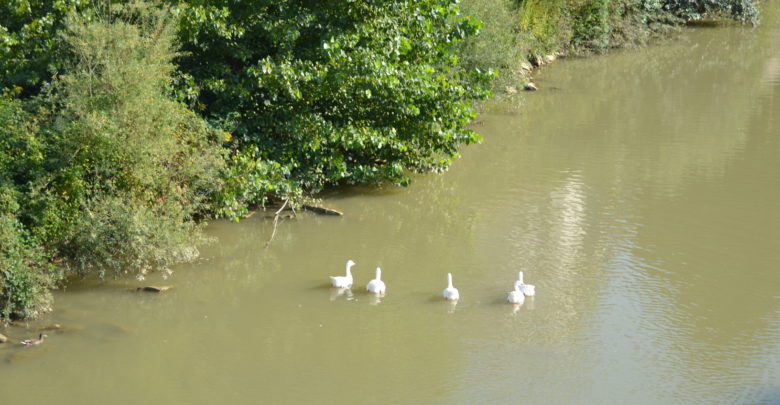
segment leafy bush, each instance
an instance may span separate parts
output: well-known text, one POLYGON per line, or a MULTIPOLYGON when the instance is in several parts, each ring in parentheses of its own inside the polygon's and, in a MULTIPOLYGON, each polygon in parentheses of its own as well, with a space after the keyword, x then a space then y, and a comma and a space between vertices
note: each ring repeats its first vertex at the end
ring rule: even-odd
POLYGON ((224 163, 221 133, 211 128, 199 117, 172 99, 171 86, 176 52, 173 20, 169 11, 140 3, 111 7, 106 16, 92 20, 72 14, 67 21, 67 30, 62 37, 70 57, 62 63, 66 73, 54 79, 51 86, 39 96, 27 102, 25 113, 19 103, 6 100, 2 115, 13 125, 3 149, 15 159, 3 159, 2 182, 18 196, 18 218, 29 228, 34 239, 45 242, 46 248, 57 255, 66 267, 77 274, 139 271, 192 259, 197 253, 195 246, 201 239, 195 217, 212 210, 210 196, 223 187, 220 176, 224 163))
POLYGON ((135 199, 132 195, 103 195, 90 199, 84 207, 84 212, 76 217, 67 239, 63 240, 59 252, 67 258, 69 267, 79 274, 96 274, 103 278, 109 270, 118 273, 140 272, 144 273, 153 269, 163 268, 174 263, 191 261, 198 257, 197 243, 206 241, 200 234, 200 226, 193 221, 189 211, 176 202, 170 201, 160 204, 149 204, 145 201, 135 199))
POLYGON ((589 49, 603 49, 610 46, 610 32, 611 28, 610 13, 610 0, 587 0, 575 5, 572 11, 572 23, 571 21, 572 38, 577 45, 583 46, 589 49))
POLYGON ((194 114, 173 100, 169 90, 174 69, 172 60, 176 55, 172 20, 169 12, 141 3, 111 8, 109 16, 93 21, 72 14, 68 21, 68 30, 64 37, 72 56, 67 72, 54 82, 55 104, 61 106, 48 128, 49 158, 46 169, 48 176, 42 186, 39 179, 31 196, 33 227, 43 239, 51 242, 70 268, 80 274, 96 272, 102 276, 108 269, 117 272, 136 271, 192 258, 198 230, 193 217, 206 208, 207 197, 222 186, 218 174, 223 162, 217 133, 194 114))
POLYGON ((284 196, 296 202, 302 200, 301 191, 298 185, 288 179, 289 173, 278 163, 266 161, 262 159, 256 146, 247 146, 231 155, 221 174, 225 184, 214 196, 213 209, 216 216, 237 221, 248 212, 248 206, 255 204, 260 204, 264 205, 268 196, 284 196))
MULTIPOLYGON (((719 18, 724 17, 755 22, 758 16, 757 1, 753 0, 548 0, 519 0, 518 14, 519 38, 518 42, 530 58, 562 50, 578 53, 598 52, 610 48, 643 43, 672 29, 687 20, 709 17, 719 18)), ((480 19, 483 14, 479 13, 474 16, 480 19)))
POLYGON ((501 73, 493 84, 500 88, 507 85, 514 85, 524 79, 520 73, 522 64, 526 59, 526 52, 520 43, 522 34, 519 29, 517 21, 517 6, 515 0, 464 0, 460 6, 461 12, 472 19, 480 21, 481 27, 478 34, 463 41, 460 51, 460 65, 465 69, 470 70, 479 69, 485 71, 494 70, 501 73))
POLYGON ((572 35, 569 48, 576 53, 600 52, 606 49, 645 43, 651 39, 668 32, 683 21, 664 8, 660 2, 627 0, 585 0, 577 3, 572 3, 571 20, 572 35))
POLYGON ((459 145, 477 142, 479 137, 464 126, 473 116, 471 101, 487 97, 490 73, 458 70, 455 44, 476 33, 477 25, 471 20, 459 18, 455 0, 382 0, 363 2, 328 1, 315 3, 299 0, 240 2, 213 0, 195 3, 183 9, 180 33, 188 56, 182 58, 179 66, 201 86, 200 101, 212 120, 235 120, 234 133, 241 144, 256 146, 260 158, 272 165, 279 164, 292 181, 310 192, 330 183, 407 183, 407 171, 423 172, 446 169, 457 154, 459 145))
POLYGON ((18 317, 23 318, 36 316, 50 309, 52 298, 50 289, 54 287, 59 279, 59 274, 49 263, 49 256, 24 229, 15 217, 21 207, 18 201, 21 194, 16 187, 15 180, 21 173, 27 161, 38 158, 34 137, 28 132, 25 123, 27 116, 23 110, 19 101, 12 99, 8 94, 0 96, 0 318, 18 317))
POLYGON ((52 296, 50 291, 61 278, 54 266, 49 263, 49 258, 42 248, 34 242, 24 230, 20 223, 10 215, 0 213, 0 318, 28 318, 35 317, 51 309, 52 296))
POLYGON ((567 45, 571 37, 569 25, 569 9, 567 5, 567 0, 526 0, 520 1, 519 16, 519 26, 523 36, 523 42, 528 51, 528 56, 550 53, 561 49, 567 45))
POLYGON ((0 0, 0 88, 20 87, 26 96, 33 95, 53 74, 61 69, 63 60, 61 56, 63 43, 59 34, 64 27, 65 17, 75 10, 92 16, 94 3, 86 0, 0 0))
POLYGON ((713 18, 724 17, 743 20, 741 21, 756 24, 758 17, 758 9, 756 0, 662 0, 663 8, 686 20, 697 20, 708 17, 713 18))

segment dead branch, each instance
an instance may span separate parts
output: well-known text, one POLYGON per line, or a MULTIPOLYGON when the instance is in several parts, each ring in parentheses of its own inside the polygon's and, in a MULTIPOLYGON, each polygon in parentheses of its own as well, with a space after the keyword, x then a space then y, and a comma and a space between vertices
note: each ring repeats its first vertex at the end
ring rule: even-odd
POLYGON ((274 219, 274 224, 273 228, 272 233, 269 239, 265 244, 265 248, 268 248, 270 244, 274 238, 277 228, 279 220, 279 216, 280 214, 284 209, 287 205, 289 201, 289 199, 285 199, 284 202, 280 208, 275 212, 274 219))

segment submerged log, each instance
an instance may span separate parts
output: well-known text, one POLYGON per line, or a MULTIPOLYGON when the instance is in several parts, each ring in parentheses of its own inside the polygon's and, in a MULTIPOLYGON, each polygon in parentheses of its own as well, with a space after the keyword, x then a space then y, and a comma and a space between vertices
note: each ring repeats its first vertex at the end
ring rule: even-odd
POLYGON ((138 286, 137 291, 151 292, 160 293, 168 290, 174 288, 174 286, 145 286, 143 287, 139 287, 138 286))
POLYGON ((329 208, 323 207, 304 204, 302 207, 306 210, 322 215, 328 215, 343 216, 344 214, 337 210, 329 208))

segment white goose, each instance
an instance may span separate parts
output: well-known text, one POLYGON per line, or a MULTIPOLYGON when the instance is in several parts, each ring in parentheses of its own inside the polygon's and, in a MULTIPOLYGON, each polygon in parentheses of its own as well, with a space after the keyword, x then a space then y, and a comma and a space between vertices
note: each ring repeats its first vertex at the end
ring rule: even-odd
POLYGON ((348 260, 346 264, 346 276, 330 276, 331 287, 342 288, 350 288, 353 283, 353 278, 351 272, 351 267, 356 264, 352 260, 348 260))
POLYGON ((459 293, 458 289, 453 287, 452 277, 451 273, 448 273, 448 286, 443 291, 443 296, 446 300, 455 301, 459 300, 459 293))
POLYGON ((526 284, 523 281, 523 272, 519 272, 519 277, 517 282, 518 282, 524 295, 529 297, 535 295, 535 286, 526 284))
POLYGON ((366 286, 366 290, 372 293, 383 295, 385 294, 386 288, 385 283, 381 279, 381 269, 377 266, 376 273, 376 278, 370 281, 366 286))
POLYGON ((519 280, 514 282, 514 290, 508 293, 507 301, 513 304, 520 305, 524 303, 525 297, 522 290, 522 286, 519 280))

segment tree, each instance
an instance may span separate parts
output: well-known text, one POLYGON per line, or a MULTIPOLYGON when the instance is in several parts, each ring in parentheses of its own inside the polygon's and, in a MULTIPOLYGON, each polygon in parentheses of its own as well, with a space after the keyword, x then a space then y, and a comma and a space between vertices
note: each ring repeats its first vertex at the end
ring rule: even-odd
POLYGON ((465 126, 474 116, 471 102, 488 97, 489 72, 459 70, 454 45, 477 32, 478 26, 474 21, 459 18, 455 0, 400 1, 396 0, 353 1, 259 0, 244 2, 210 0, 183 8, 179 31, 187 54, 178 65, 200 88, 199 102, 209 117, 233 130, 241 145, 257 147, 261 158, 280 164, 289 179, 309 190, 317 190, 324 185, 342 182, 353 183, 407 182, 407 171, 423 172, 446 169, 457 154, 459 145, 477 142, 481 138, 465 126))
POLYGON ((206 210, 207 198, 221 188, 219 173, 224 164, 220 133, 183 105, 175 101, 170 90, 176 53, 175 34, 172 16, 168 10, 135 1, 126 5, 110 7, 102 17, 91 20, 73 13, 68 17, 63 37, 69 56, 63 64, 65 73, 55 78, 50 89, 27 104, 35 113, 42 158, 31 163, 25 175, 14 179, 19 188, 24 190, 19 217, 36 238, 57 254, 71 271, 81 274, 141 271, 195 258, 200 227, 194 218, 206 210))

